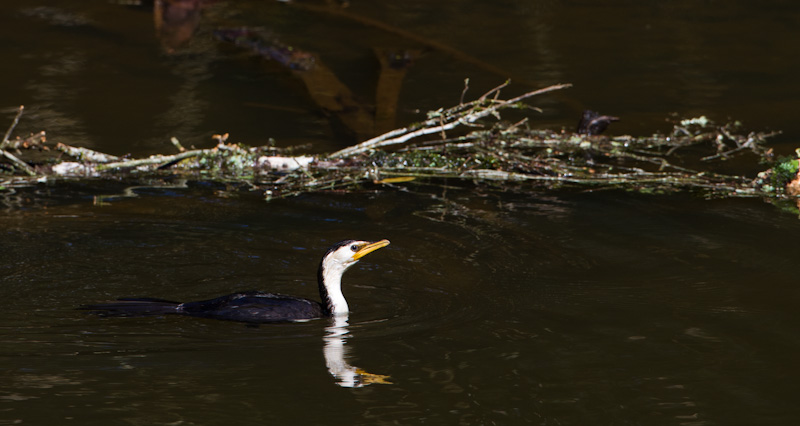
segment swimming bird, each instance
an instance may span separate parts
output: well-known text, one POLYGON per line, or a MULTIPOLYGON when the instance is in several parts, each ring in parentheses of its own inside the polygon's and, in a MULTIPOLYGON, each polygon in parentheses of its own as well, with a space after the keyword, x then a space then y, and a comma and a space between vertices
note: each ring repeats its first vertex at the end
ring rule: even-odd
POLYGON ((313 300, 291 296, 253 291, 235 293, 207 300, 183 303, 154 298, 121 298, 114 302, 81 306, 81 309, 94 311, 103 316, 147 316, 171 314, 254 323, 300 321, 326 317, 348 315, 349 308, 341 289, 341 281, 343 273, 366 255, 390 244, 386 239, 375 242, 348 240, 339 242, 330 247, 321 259, 318 271, 318 280, 321 303, 313 300))

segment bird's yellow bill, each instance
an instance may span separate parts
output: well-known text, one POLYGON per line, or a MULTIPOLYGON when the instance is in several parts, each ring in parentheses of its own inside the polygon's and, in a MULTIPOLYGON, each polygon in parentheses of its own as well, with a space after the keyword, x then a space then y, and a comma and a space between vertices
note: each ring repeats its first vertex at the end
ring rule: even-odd
POLYGON ((362 247, 353 255, 353 259, 357 260, 366 255, 374 251, 384 247, 390 244, 389 240, 384 239, 380 241, 368 244, 362 247))

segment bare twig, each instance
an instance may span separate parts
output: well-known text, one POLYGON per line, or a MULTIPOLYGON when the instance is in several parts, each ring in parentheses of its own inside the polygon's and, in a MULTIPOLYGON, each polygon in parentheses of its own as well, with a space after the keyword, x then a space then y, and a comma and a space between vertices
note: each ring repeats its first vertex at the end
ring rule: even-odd
POLYGON ((200 150, 192 150, 173 155, 156 155, 142 159, 127 160, 98 165, 96 169, 97 171, 101 171, 113 169, 119 169, 136 167, 146 165, 159 165, 176 162, 184 159, 213 153, 214 149, 202 149, 200 150))
POLYGON ((469 89, 469 78, 465 78, 464 83, 464 88, 462 91, 459 104, 462 105, 464 104, 464 100, 467 92, 469 89))
POLYGON ((0 143, 0 149, 5 149, 5 148, 14 129, 18 123, 21 116, 22 116, 24 109, 24 105, 20 105, 18 109, 17 113, 12 123, 5 134, 3 139, 0 143))
POLYGON ((21 105, 18 109, 18 111, 13 121, 0 144, 0 154, 26 173, 28 176, 35 176, 36 174, 35 170, 26 163, 4 149, 8 143, 11 134, 18 123, 25 107, 21 105))
POLYGON ((57 150, 61 151, 70 156, 77 159, 90 162, 103 163, 107 163, 119 160, 119 157, 89 149, 80 147, 75 147, 61 143, 58 143, 56 147, 57 150))
POLYGON ((506 80, 505 82, 489 91, 483 95, 477 100, 479 101, 483 101, 493 94, 499 94, 502 89, 506 87, 510 84, 510 80, 506 80))
POLYGON ((25 172, 28 176, 36 176, 35 170, 26 163, 10 153, 5 150, 0 149, 0 154, 9 160, 25 172))
POLYGON ((179 140, 175 137, 171 137, 170 141, 179 151, 180 152, 185 152, 186 150, 182 145, 179 140))
POLYGON ((7 147, 15 149, 37 147, 42 147, 42 145, 46 140, 46 131, 40 131, 23 138, 18 138, 13 141, 9 140, 7 147))
POLYGON ((704 157, 699 160, 703 161, 707 161, 714 160, 722 158, 723 159, 727 159, 731 155, 743 150, 748 147, 742 146, 737 147, 727 151, 718 153, 719 154, 704 157))
POLYGON ((413 128, 404 128, 393 131, 353 146, 338 151, 330 155, 331 158, 337 158, 356 155, 379 147, 400 144, 417 137, 429 134, 441 132, 452 129, 461 125, 472 123, 489 115, 495 114, 500 109, 511 106, 527 98, 562 89, 571 87, 571 84, 557 84, 521 95, 506 101, 492 101, 491 106, 481 109, 477 107, 483 103, 480 99, 471 104, 473 108, 462 114, 452 117, 446 117, 452 121, 441 124, 439 120, 430 119, 413 128))

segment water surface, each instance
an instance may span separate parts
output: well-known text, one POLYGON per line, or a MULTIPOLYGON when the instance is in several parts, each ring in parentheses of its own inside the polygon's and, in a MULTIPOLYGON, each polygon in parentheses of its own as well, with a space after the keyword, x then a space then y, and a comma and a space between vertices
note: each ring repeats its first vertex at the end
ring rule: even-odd
POLYGON ((798 221, 758 201, 708 201, 679 196, 659 197, 612 193, 489 197, 479 204, 468 193, 454 193, 446 200, 405 194, 317 195, 266 204, 251 195, 219 201, 202 189, 185 189, 181 195, 167 190, 94 207, 87 201, 5 211, 4 250, 2 255, 3 297, 10 303, 3 312, 4 418, 38 424, 74 419, 83 424, 121 423, 146 424, 210 424, 235 415, 241 425, 265 422, 340 423, 549 423, 789 423, 798 415, 791 389, 797 376, 796 292, 791 268, 798 221), (314 268, 323 249, 335 240, 354 236, 392 239, 392 245, 369 256, 345 276, 345 291, 352 308, 346 340, 349 363, 371 373, 390 376, 391 384, 377 384, 349 390, 338 386, 327 370, 323 353, 327 320, 253 328, 234 323, 188 318, 99 318, 74 309, 83 303, 123 296, 153 296, 184 301, 255 288, 315 298, 314 268))
MULTIPOLYGON (((798 336, 796 260, 800 221, 760 200, 708 200, 692 195, 644 195, 611 191, 491 190, 457 182, 409 182, 401 192, 372 186, 354 194, 324 193, 266 202, 262 193, 194 182, 150 186, 144 182, 55 182, 0 193, 0 366, 0 424, 163 425, 366 424, 718 425, 797 424, 798 336), (352 311, 345 326, 328 320, 249 327, 236 323, 180 317, 101 318, 76 309, 79 305, 128 296, 149 296, 184 301, 255 289, 317 298, 316 267, 327 246, 346 238, 389 239, 393 244, 368 256, 344 276, 344 290, 352 311), (332 373, 334 366, 364 370, 391 383, 350 382, 332 373)), ((800 88, 796 81, 799 7, 793 2, 725 2, 499 2, 352 2, 349 10, 457 48, 464 54, 507 71, 507 76, 433 50, 416 61, 406 77, 399 105, 401 123, 420 119, 419 112, 457 103, 467 76, 474 96, 512 76, 511 94, 553 83, 574 82, 573 90, 534 102, 546 110, 533 124, 571 130, 585 106, 623 117, 609 132, 641 134, 668 129, 670 113, 739 119, 755 129, 785 129, 774 145, 778 153, 790 153, 797 143, 796 117, 800 88)), ((11 65, 2 69, 6 117, 10 123, 15 105, 27 105, 18 134, 46 129, 51 140, 122 154, 146 155, 173 150, 168 138, 175 135, 187 146, 211 146, 211 133, 231 131, 234 140, 258 145, 273 137, 280 146, 311 142, 313 152, 331 151, 353 143, 317 108, 287 71, 221 45, 209 33, 216 25, 267 26, 289 42, 318 53, 352 91, 370 100, 378 74, 371 48, 414 44, 375 28, 270 2, 208 2, 196 37, 184 48, 168 55, 154 35, 152 10, 109 2, 10 1, 0 19, 1 51, 11 65)))

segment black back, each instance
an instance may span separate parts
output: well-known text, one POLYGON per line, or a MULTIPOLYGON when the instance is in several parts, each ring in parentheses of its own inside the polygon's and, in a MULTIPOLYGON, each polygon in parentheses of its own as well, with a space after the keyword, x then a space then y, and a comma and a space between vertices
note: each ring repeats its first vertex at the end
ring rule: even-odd
POLYGON ((191 316, 257 323, 278 322, 313 319, 323 317, 325 314, 320 303, 307 299, 290 296, 252 291, 236 293, 208 300, 185 303, 179 306, 178 313, 191 316))

